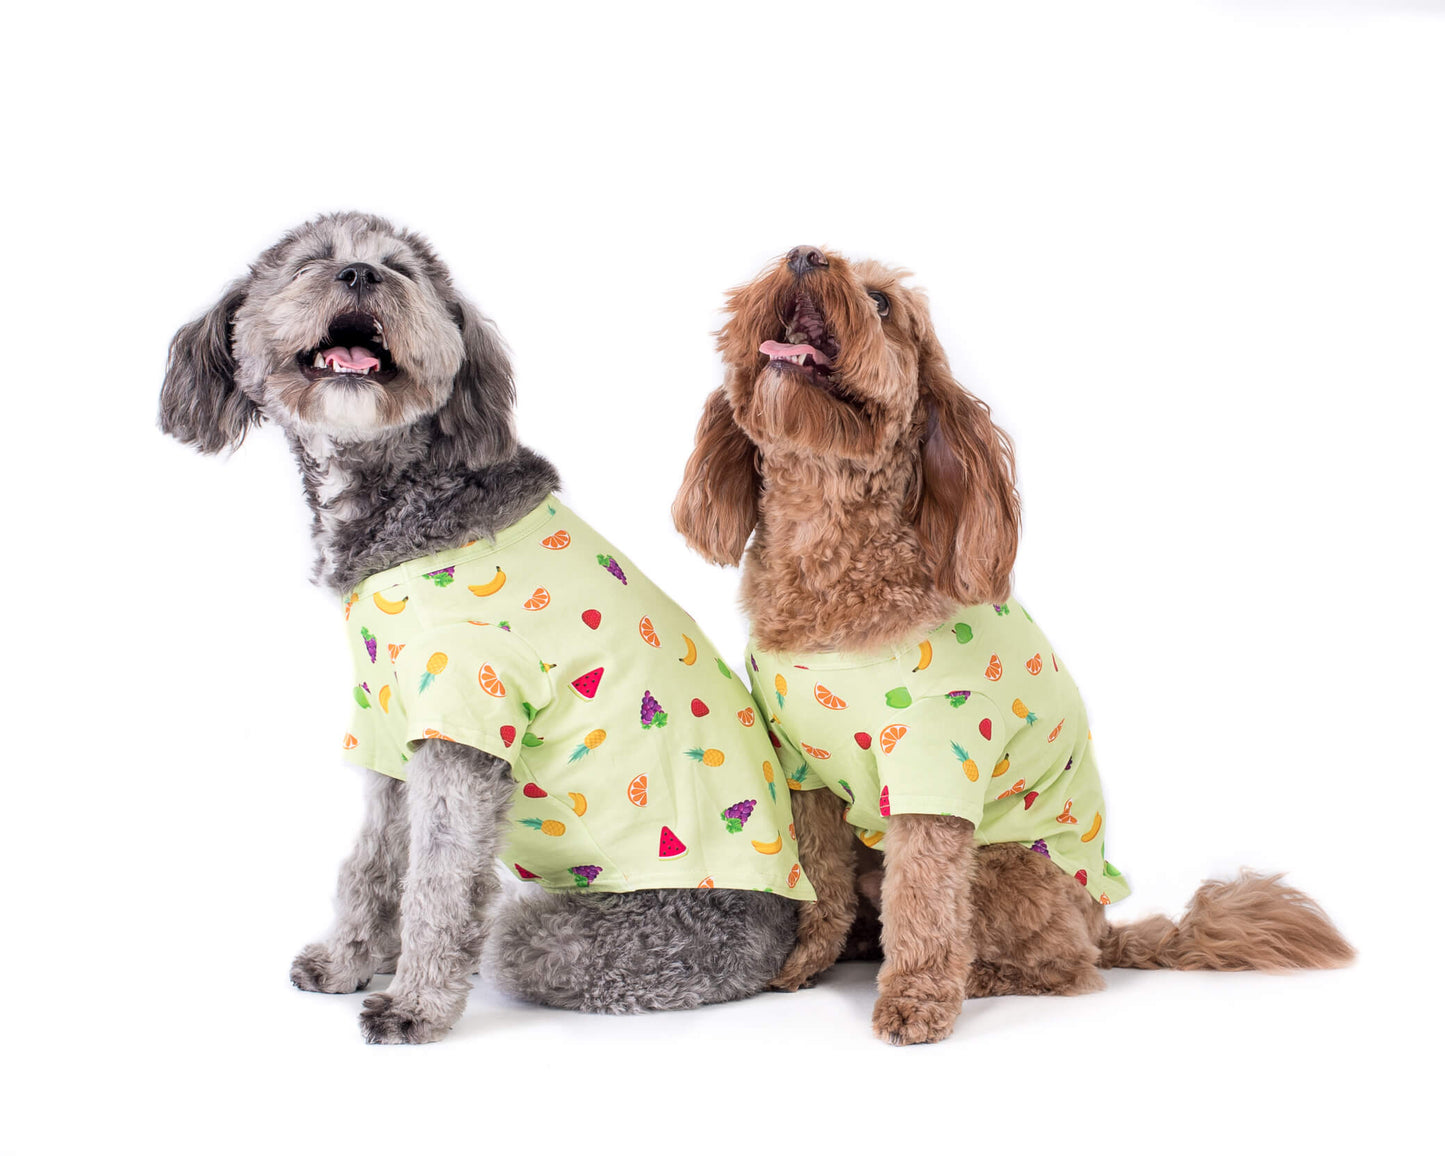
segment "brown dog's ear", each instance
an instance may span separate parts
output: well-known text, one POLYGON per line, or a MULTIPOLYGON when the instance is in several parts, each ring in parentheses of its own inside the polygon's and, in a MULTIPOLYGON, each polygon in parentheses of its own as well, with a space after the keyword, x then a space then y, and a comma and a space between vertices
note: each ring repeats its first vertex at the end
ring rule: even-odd
POLYGON ((231 344, 234 315, 245 299, 247 283, 244 278, 233 283, 209 312, 179 329, 171 341, 160 400, 159 421, 161 431, 207 454, 239 445, 250 428, 262 422, 262 411, 235 386, 236 367, 231 344))
POLYGON ((920 385, 927 421, 921 464, 920 490, 915 521, 921 545, 933 565, 938 589, 964 605, 1004 601, 1009 595, 1011 573, 1017 550, 1020 512, 1015 480, 1013 447, 1010 438, 992 422, 989 407, 962 388, 952 377, 946 357, 936 339, 929 333, 920 348, 920 385))
POLYGON ((452 394, 436 415, 442 437, 433 449, 440 465, 474 470, 511 458, 517 447, 514 422, 515 387, 507 349, 491 321, 469 302, 458 298, 448 307, 461 332, 465 357, 453 383, 452 394))
POLYGON ((672 506, 673 522, 692 548, 718 565, 738 565, 758 517, 758 494, 761 482, 757 448, 736 422, 725 388, 718 388, 708 398, 696 431, 695 447, 687 463, 682 483, 672 506))

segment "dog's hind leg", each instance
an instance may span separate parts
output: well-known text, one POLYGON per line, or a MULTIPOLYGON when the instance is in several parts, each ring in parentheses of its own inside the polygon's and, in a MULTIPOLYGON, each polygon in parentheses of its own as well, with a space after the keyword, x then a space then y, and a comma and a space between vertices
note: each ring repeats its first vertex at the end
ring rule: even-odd
POLYGON ((967 978, 967 997, 1014 994, 1074 995, 1103 989, 1098 943, 1105 925, 1103 909, 1077 882, 1043 856, 1019 844, 1007 843, 977 849, 972 884, 973 916, 971 934, 975 956, 967 978))
POLYGON ((494 938, 496 976, 501 987, 518 998, 555 1007, 614 1014, 681 1009, 742 998, 761 992, 782 964, 794 942, 798 903, 771 893, 717 889, 666 889, 617 894, 565 895, 534 892, 509 905, 499 918, 494 938))
POLYGON ((409 866, 402 897, 401 952, 394 981, 388 991, 367 997, 361 1017, 362 1033, 369 1043, 426 1043, 441 1038, 461 1016, 486 933, 485 910, 501 889, 494 864, 514 785, 507 763, 461 744, 435 739, 424 742, 408 764, 407 806, 410 838, 409 866))
POLYGON ((815 890, 817 901, 804 903, 799 914, 796 944, 781 970, 768 985, 778 990, 793 991, 812 984, 818 975, 833 965, 844 951, 860 905, 855 885, 856 867, 853 830, 844 819, 846 802, 823 788, 796 793, 792 801, 799 848, 799 860, 815 890))
POLYGON ((337 896, 337 919, 326 938, 303 949, 291 963, 291 981, 302 990, 333 993, 350 993, 366 986, 376 972, 392 968, 399 948, 398 923, 401 882, 407 863, 407 824, 404 783, 379 773, 366 772, 367 809, 356 845, 341 868, 337 896))

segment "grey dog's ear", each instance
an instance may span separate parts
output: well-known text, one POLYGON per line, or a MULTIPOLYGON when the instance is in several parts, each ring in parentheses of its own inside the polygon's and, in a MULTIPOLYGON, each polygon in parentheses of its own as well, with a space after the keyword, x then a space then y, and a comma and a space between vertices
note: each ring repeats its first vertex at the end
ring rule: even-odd
POLYGON ((505 346, 491 321, 469 302, 459 298, 447 306, 461 331, 464 347, 464 360, 455 378, 451 395, 437 415, 441 439, 433 450, 444 466, 478 469, 510 458, 517 448, 513 417, 515 391, 511 366, 505 346))
POLYGON ((236 311, 245 300, 247 281, 243 278, 230 285, 220 299, 206 314, 180 328, 172 339, 160 398, 159 423, 163 432, 207 454, 239 445, 250 428, 262 422, 261 410, 235 386, 236 367, 231 345, 232 323, 236 311))

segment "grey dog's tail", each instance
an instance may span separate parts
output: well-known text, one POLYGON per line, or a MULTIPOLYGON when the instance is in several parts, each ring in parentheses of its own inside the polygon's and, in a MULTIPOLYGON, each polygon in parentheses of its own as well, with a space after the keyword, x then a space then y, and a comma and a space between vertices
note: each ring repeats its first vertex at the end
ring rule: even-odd
POLYGON ((1305 968, 1335 968, 1349 963, 1356 953, 1312 898, 1281 883, 1280 876, 1265 876, 1245 869, 1235 881, 1207 881, 1198 889, 1178 924, 1159 914, 1131 924, 1108 925, 1101 940, 1101 967, 1229 971, 1250 970, 1278 971, 1305 968))

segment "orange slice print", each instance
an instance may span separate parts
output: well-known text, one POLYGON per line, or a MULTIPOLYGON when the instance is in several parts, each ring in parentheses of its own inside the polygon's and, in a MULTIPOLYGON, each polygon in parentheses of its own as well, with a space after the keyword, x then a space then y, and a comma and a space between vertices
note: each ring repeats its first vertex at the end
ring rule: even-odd
POLYGON ((1056 822, 1063 824, 1078 824, 1078 819, 1071 812, 1073 799, 1069 797, 1066 801, 1063 811, 1056 818, 1056 822))
POLYGON ((660 648, 660 639, 655 630, 650 617, 644 616, 639 623, 639 632, 642 640, 652 647, 660 648))
POLYGON ((358 741, 355 735, 348 733, 344 736, 343 745, 343 750, 354 750, 358 745, 358 741))
POLYGON ((425 728, 423 737, 427 739, 438 739, 449 742, 455 742, 455 740, 450 736, 433 728, 425 728))
POLYGON ((791 868, 787 877, 787 885, 790 889, 796 887, 801 877, 801 869, 800 864, 795 863, 791 868))
POLYGON ((825 760, 831 757, 830 752, 817 748, 812 747, 805 743, 799 743, 800 748, 811 757, 820 760, 825 760))
POLYGON ((708 876, 697 884, 698 889, 714 889, 716 885, 712 876, 708 876))
POLYGON ((627 790, 628 801, 638 807, 646 807, 648 800, 647 788, 648 784, 647 774, 643 773, 635 776, 628 785, 627 790))
POLYGON ((1025 663, 1027 672, 1032 676, 1036 676, 1042 671, 1042 663, 1041 654, 1037 653, 1025 663))
POLYGON ((881 750, 886 755, 892 753, 898 743, 908 732, 909 728, 902 724, 891 724, 880 732, 879 739, 881 750))
POLYGON ((1050 732, 1047 741, 1051 743, 1057 739, 1063 728, 1066 720, 1062 718, 1056 727, 1050 732))
POLYGON ((737 717, 744 727, 752 727, 755 723, 755 713, 754 708, 749 707, 737 712, 737 717))
POLYGON ((842 710, 847 708, 847 703, 838 696, 829 691, 826 687, 820 683, 815 685, 814 692, 815 700, 826 709, 835 710, 842 710))
POLYGON ((1001 679, 1003 674, 1003 668, 999 657, 996 653, 991 655, 990 660, 985 672, 985 677, 992 681, 997 681, 1001 679))
POLYGON ((523 604, 523 609, 527 611, 539 611, 545 608, 550 604, 551 598, 550 593, 544 588, 539 586, 530 597, 523 604))
POLYGON ((562 550, 571 544, 571 536, 566 530, 561 530, 541 540, 541 545, 545 548, 552 550, 562 550))
POLYGON ((481 687, 488 695, 499 698, 504 697, 506 693, 505 687, 493 668, 488 664, 484 664, 478 671, 478 680, 481 687))

